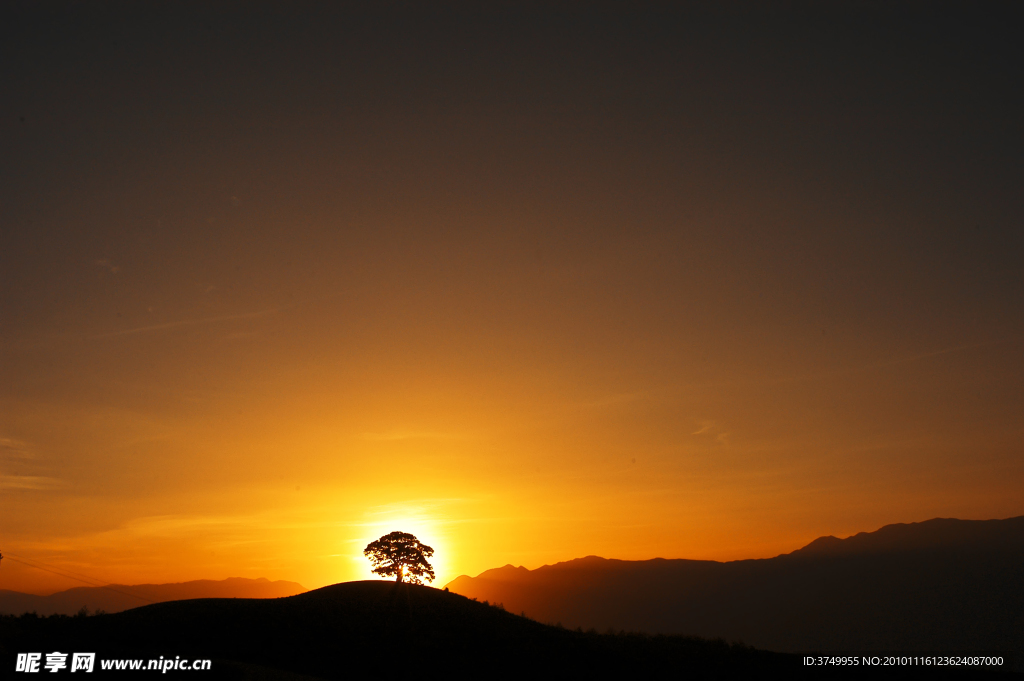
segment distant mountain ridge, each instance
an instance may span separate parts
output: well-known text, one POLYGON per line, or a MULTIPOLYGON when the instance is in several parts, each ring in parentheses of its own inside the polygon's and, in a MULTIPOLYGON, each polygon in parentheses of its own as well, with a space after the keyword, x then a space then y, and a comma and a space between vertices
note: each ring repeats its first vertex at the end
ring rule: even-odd
POLYGON ((543 622, 561 622, 564 626, 720 637, 778 651, 840 650, 1024 650, 1024 516, 1002 520, 935 519, 918 523, 896 524, 846 538, 822 537, 793 552, 768 559, 723 562, 675 559, 627 561, 590 556, 531 570, 510 565, 486 571, 475 577, 461 576, 446 585, 452 592, 495 603, 543 622))
POLYGON ((838 555, 848 555, 860 553, 913 551, 943 549, 948 550, 978 550, 997 551, 1002 550, 1019 551, 1024 541, 1024 516, 1001 520, 964 520, 949 518, 938 518, 918 523, 896 524, 887 525, 874 532, 862 532, 844 539, 829 536, 819 537, 806 546, 787 555, 804 555, 808 553, 838 555))
POLYGON ((93 612, 100 610, 113 613, 153 603, 200 598, 277 598, 295 595, 307 591, 300 584, 286 581, 271 581, 265 578, 230 578, 223 580, 197 580, 179 583, 128 585, 111 584, 105 587, 77 587, 46 596, 35 595, 0 589, 0 614, 20 614, 28 612, 35 612, 40 615, 61 614, 74 614, 84 607, 93 612))

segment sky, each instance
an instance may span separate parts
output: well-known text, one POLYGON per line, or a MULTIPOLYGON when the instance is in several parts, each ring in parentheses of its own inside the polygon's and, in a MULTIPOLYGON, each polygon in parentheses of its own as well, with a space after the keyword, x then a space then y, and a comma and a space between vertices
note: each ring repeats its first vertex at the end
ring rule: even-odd
POLYGON ((411 532, 435 548, 436 585, 508 563, 534 567, 585 556, 735 560, 788 553, 823 535, 842 536, 935 517, 982 519, 1024 516, 1024 243, 1021 43, 1000 7, 928 4, 730 5, 723 10, 604 4, 305 4, 10 4, 0 13, 0 589, 45 593, 90 583, 152 583, 248 576, 296 581, 308 588, 372 577, 362 547, 392 530, 411 532))

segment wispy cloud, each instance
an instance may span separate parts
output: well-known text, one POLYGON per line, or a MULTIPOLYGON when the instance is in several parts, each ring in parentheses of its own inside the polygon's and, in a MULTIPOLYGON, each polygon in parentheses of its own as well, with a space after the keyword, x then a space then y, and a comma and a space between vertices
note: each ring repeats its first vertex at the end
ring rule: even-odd
POLYGON ((587 408, 602 408, 619 406, 635 402, 644 399, 647 395, 641 392, 633 392, 631 393, 610 393, 595 399, 577 402, 573 404, 574 407, 587 408))
POLYGON ((39 476, 6 475, 0 474, 0 489, 45 490, 51 490, 64 486, 64 482, 58 479, 49 477, 39 476))
POLYGON ((1017 338, 996 340, 954 346, 908 356, 870 366, 867 368, 883 367, 890 366, 917 361, 934 357, 976 349, 1005 343, 1018 342, 1022 339, 1017 338))
POLYGON ((466 434, 424 431, 405 431, 399 430, 382 433, 375 433, 367 432, 360 435, 361 439, 372 441, 398 441, 418 439, 463 439, 469 436, 466 434))
POLYGON ((691 433, 691 435, 699 435, 704 434, 708 432, 716 426, 716 421, 711 421, 706 420, 700 422, 698 430, 691 433))
POLYGON ((94 335, 92 339, 100 339, 159 331, 167 329, 246 319, 251 319, 266 316, 280 312, 282 308, 278 307, 254 312, 193 319, 188 319, 127 329, 94 335))
POLYGON ((229 515, 164 515, 139 517, 126 522, 112 533, 134 536, 159 537, 203 536, 240 535, 233 540, 247 539, 255 527, 264 530, 274 529, 292 530, 311 527, 323 527, 333 525, 331 521, 320 520, 286 519, 269 512, 229 515))
MULTIPOLYGON (((64 486, 64 482, 55 478, 44 476, 17 473, 11 474, 0 472, 0 489, 9 490, 50 490, 64 486)), ((31 462, 36 458, 29 445, 24 441, 8 437, 0 437, 0 463, 8 464, 4 467, 17 470, 26 466, 32 467, 31 462)))
POLYGON ((701 436, 711 438, 720 445, 725 446, 729 445, 729 433, 724 430, 719 422, 711 420, 703 420, 698 423, 699 426, 697 430, 691 433, 692 436, 701 436))
POLYGON ((396 513, 410 515, 434 514, 440 509, 447 508, 453 505, 474 501, 472 498, 458 497, 439 497, 437 498, 429 498, 411 499, 405 501, 371 506, 365 511, 365 515, 371 517, 385 515, 392 515, 396 513))
POLYGON ((5 460, 25 460, 32 459, 33 455, 30 450, 26 442, 12 438, 0 437, 0 459, 5 460))
POLYGON ((94 265, 101 267, 107 270, 112 274, 116 274, 120 271, 120 267, 113 264, 110 260, 104 259, 98 259, 94 261, 94 265))
MULTIPOLYGON (((1024 338, 1015 337, 953 346, 890 359, 834 369, 774 378, 742 379, 714 382, 714 385, 742 385, 746 384, 763 385, 772 385, 836 379, 863 373, 921 361, 937 357, 1005 344, 1020 343, 1024 338)), ((705 387, 711 384, 693 384, 705 387)))

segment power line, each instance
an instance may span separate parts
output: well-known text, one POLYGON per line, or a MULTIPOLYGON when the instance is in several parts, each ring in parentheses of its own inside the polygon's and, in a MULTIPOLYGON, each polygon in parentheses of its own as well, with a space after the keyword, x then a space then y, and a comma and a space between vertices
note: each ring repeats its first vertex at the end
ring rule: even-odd
POLYGON ((138 599, 151 604, 157 602, 135 594, 115 589, 109 586, 98 583, 98 580, 91 578, 85 579, 68 574, 49 568, 40 566, 15 557, 8 553, 4 557, 36 569, 46 571, 70 579, 84 583, 95 588, 101 588, 116 593, 138 599))
MULTIPOLYGON (((111 583, 108 581, 103 581, 90 575, 80 573, 61 567, 59 572, 54 573, 79 581, 85 581, 86 583, 97 582, 91 586, 105 586, 111 583)), ((19 562, 48 571, 53 572, 55 568, 51 566, 47 569, 28 563, 24 563, 24 557, 19 562)), ((33 558, 32 560, 42 565, 48 565, 48 564, 33 558)))
POLYGON ((14 558, 10 553, 6 557, 17 562, 42 570, 56 574, 61 576, 88 584, 91 586, 101 586, 105 585, 100 580, 68 570, 61 568, 62 571, 58 571, 51 568, 44 567, 27 562, 23 559, 14 558))

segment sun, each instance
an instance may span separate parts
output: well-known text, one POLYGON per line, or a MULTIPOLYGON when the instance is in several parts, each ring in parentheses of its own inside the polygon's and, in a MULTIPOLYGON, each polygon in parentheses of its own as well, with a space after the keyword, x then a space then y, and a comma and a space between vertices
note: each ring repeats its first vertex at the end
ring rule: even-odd
POLYGON ((357 562, 359 579, 389 581, 394 578, 384 578, 372 573, 370 561, 362 554, 363 548, 370 543, 391 532, 396 531, 412 534, 422 543, 434 548, 434 555, 429 559, 437 578, 429 586, 440 588, 454 577, 448 569, 452 562, 449 550, 450 543, 442 521, 431 517, 422 512, 411 512, 407 508, 403 514, 398 508, 392 513, 387 513, 362 525, 360 536, 357 542, 358 549, 357 562))

